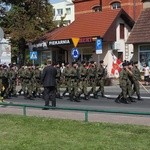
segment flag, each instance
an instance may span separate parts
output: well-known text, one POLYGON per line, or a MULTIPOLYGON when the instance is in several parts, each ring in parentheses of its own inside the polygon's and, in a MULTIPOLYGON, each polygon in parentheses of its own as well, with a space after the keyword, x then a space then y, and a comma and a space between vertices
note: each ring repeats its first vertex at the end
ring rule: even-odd
POLYGON ((119 77, 119 73, 121 70, 121 65, 122 63, 120 59, 119 59, 112 53, 113 60, 111 72, 115 77, 119 77))

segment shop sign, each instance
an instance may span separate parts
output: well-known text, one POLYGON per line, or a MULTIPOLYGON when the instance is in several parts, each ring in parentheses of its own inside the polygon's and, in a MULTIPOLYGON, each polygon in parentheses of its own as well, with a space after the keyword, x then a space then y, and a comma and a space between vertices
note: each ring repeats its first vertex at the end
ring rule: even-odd
POLYGON ((34 44, 33 45, 34 48, 47 47, 47 43, 45 42, 40 42, 42 43, 34 44))
POLYGON ((67 40, 56 40, 48 41, 48 46, 62 45, 71 44, 71 42, 68 38, 67 40))
POLYGON ((89 43, 93 42, 92 37, 82 37, 84 38, 80 38, 79 42, 80 44, 83 43, 89 43))

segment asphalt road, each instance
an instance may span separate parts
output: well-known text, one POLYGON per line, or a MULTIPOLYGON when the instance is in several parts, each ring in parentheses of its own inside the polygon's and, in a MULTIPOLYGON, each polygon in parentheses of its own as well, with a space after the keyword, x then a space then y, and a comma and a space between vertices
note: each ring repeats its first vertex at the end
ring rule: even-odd
MULTIPOLYGON (((91 96, 92 97, 88 100, 81 100, 81 102, 73 102, 69 100, 68 101, 68 97, 64 97, 63 99, 57 99, 57 106, 59 107, 61 107, 82 108, 98 109, 109 110, 128 111, 133 112, 131 111, 138 112, 150 112, 150 94, 148 94, 145 90, 141 88, 141 96, 143 100, 141 101, 135 100, 137 101, 130 104, 116 103, 114 101, 117 96, 121 91, 121 89, 117 85, 115 86, 106 86, 105 88, 105 92, 106 98, 102 98, 100 95, 98 99, 91 98, 93 97, 91 96)), ((11 102, 19 104, 31 104, 35 105, 44 106, 44 100, 40 98, 35 98, 35 100, 28 100, 23 98, 25 97, 21 96, 19 96, 16 98, 14 97, 10 99, 4 100, 7 102, 11 102)), ((133 96, 136 98, 136 95, 133 96)))

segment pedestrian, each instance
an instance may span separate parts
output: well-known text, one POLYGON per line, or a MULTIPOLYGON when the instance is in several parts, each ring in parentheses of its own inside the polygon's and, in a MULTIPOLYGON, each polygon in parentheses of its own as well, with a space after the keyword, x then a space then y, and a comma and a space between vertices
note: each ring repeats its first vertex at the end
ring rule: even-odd
POLYGON ((145 85, 148 85, 149 83, 149 77, 150 73, 149 75, 150 70, 149 66, 146 64, 145 64, 143 69, 144 73, 144 77, 145 85))
MULTIPOLYGON (((52 101, 52 107, 56 107, 56 79, 57 71, 55 67, 51 65, 53 64, 52 63, 51 59, 48 59, 47 61, 47 65, 43 70, 41 78, 42 83, 44 88, 43 97, 45 101, 45 106, 49 106, 49 101, 52 101)), ((49 108, 43 108, 43 110, 47 110, 49 108)))

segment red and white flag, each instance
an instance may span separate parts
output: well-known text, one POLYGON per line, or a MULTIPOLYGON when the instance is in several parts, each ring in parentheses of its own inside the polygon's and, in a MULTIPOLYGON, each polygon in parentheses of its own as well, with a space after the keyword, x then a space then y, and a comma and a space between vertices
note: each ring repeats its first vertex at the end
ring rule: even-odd
POLYGON ((121 60, 117 58, 114 54, 112 54, 113 60, 111 72, 113 76, 114 74, 115 77, 119 77, 119 72, 120 72, 122 68, 121 69, 121 64, 122 64, 121 60))

